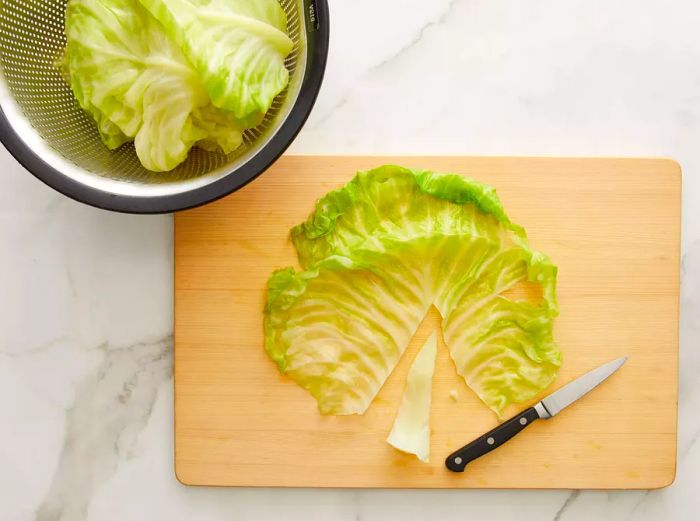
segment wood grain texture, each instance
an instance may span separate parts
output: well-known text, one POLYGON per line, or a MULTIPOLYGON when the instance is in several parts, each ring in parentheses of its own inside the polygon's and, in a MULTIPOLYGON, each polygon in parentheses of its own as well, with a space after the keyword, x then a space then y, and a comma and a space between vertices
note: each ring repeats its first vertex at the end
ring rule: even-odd
POLYGON ((679 165, 663 159, 575 159, 427 157, 284 157, 259 179, 233 195, 204 207, 175 215, 175 462, 178 479, 185 484, 245 486, 381 487, 471 488, 478 487, 531 488, 654 488, 669 485, 675 477, 677 410, 680 202, 681 179, 679 165), (501 448, 469 465, 464 475, 447 472, 442 461, 450 452, 496 425, 496 418, 458 378, 443 343, 439 347, 433 391, 431 461, 426 465, 384 443, 396 413, 407 370, 420 345, 440 321, 434 308, 427 316, 400 363, 364 416, 321 417, 312 397, 279 372, 263 351, 262 316, 265 283, 272 270, 297 263, 287 234, 290 227, 305 219, 317 198, 350 180, 355 171, 387 163, 461 173, 495 185, 510 217, 527 228, 532 246, 549 254, 559 267, 559 315, 554 333, 565 358, 558 380, 545 394, 602 363, 629 354, 627 365, 592 393, 550 421, 540 421, 501 448), (453 388, 459 393, 456 402, 448 396, 453 388))

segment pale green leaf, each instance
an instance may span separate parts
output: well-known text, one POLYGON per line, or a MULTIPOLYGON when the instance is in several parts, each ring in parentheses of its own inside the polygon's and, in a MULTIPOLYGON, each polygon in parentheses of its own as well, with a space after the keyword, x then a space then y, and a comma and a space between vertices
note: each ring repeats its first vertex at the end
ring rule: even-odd
POLYGON ((400 358, 410 338, 431 304, 435 304, 443 316, 443 334, 459 373, 482 400, 498 414, 511 403, 529 400, 552 382, 560 364, 560 353, 552 338, 553 319, 557 313, 556 294, 556 268, 545 255, 529 248, 523 228, 511 222, 492 188, 459 175, 408 170, 394 165, 359 173, 350 183, 320 200, 308 220, 291 231, 303 271, 285 270, 271 277, 265 314, 266 349, 282 368, 317 398, 321 412, 336 414, 364 412, 400 358), (504 293, 524 280, 541 287, 542 301, 536 304, 507 297, 504 293))

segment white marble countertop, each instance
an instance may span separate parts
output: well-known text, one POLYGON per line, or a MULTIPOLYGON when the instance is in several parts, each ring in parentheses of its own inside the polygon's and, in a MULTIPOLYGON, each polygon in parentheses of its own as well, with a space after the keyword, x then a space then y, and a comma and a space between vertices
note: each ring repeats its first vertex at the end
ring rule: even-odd
POLYGON ((172 330, 172 218, 117 215, 78 204, 44 187, 0 149, 0 409, 0 520, 5 521, 151 521, 155 519, 213 521, 237 519, 354 520, 491 519, 550 520, 696 519, 700 506, 700 179, 700 4, 690 0, 667 3, 654 0, 537 0, 532 2, 493 0, 332 0, 332 46, 325 84, 311 119, 289 152, 300 153, 671 156, 684 168, 683 257, 680 407, 677 481, 669 488, 650 492, 265 490, 187 488, 175 481, 173 466, 171 334, 172 330))

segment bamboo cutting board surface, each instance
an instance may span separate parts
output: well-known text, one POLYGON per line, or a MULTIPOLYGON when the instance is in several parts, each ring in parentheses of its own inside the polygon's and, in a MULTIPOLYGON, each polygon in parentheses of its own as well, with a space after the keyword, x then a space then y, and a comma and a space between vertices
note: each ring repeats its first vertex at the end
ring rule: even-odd
POLYGON ((175 462, 178 479, 185 484, 236 486, 395 487, 457 488, 486 487, 523 488, 653 488, 669 485, 675 477, 677 406, 680 201, 681 179, 678 164, 662 159, 566 159, 432 157, 307 157, 283 157, 265 174, 239 192, 207 206, 175 215, 175 462), (288 236, 289 229, 306 218, 317 198, 349 181, 356 171, 387 163, 462 173, 495 186, 511 219, 526 227, 532 246, 549 254, 559 268, 559 314, 554 333, 564 355, 559 378, 545 394, 616 356, 629 355, 628 363, 600 387, 550 421, 540 421, 496 451, 470 464, 462 475, 449 472, 442 461, 450 452, 495 426, 498 421, 459 378, 441 342, 433 385, 431 460, 427 465, 390 447, 385 441, 396 413, 407 370, 420 345, 439 324, 439 314, 431 309, 400 363, 364 416, 324 417, 317 412, 315 400, 279 371, 263 350, 262 315, 265 282, 274 269, 297 264, 288 236), (456 389, 457 402, 448 395, 456 389))

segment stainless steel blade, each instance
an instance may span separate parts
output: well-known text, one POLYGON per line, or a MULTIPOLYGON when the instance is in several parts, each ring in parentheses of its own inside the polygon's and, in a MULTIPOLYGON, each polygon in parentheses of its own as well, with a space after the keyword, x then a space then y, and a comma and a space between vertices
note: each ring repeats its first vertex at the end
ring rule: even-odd
POLYGON ((607 363, 587 373, 564 386, 542 400, 535 406, 540 418, 549 418, 554 416, 566 407, 570 405, 599 385, 622 366, 628 358, 625 356, 607 363))

